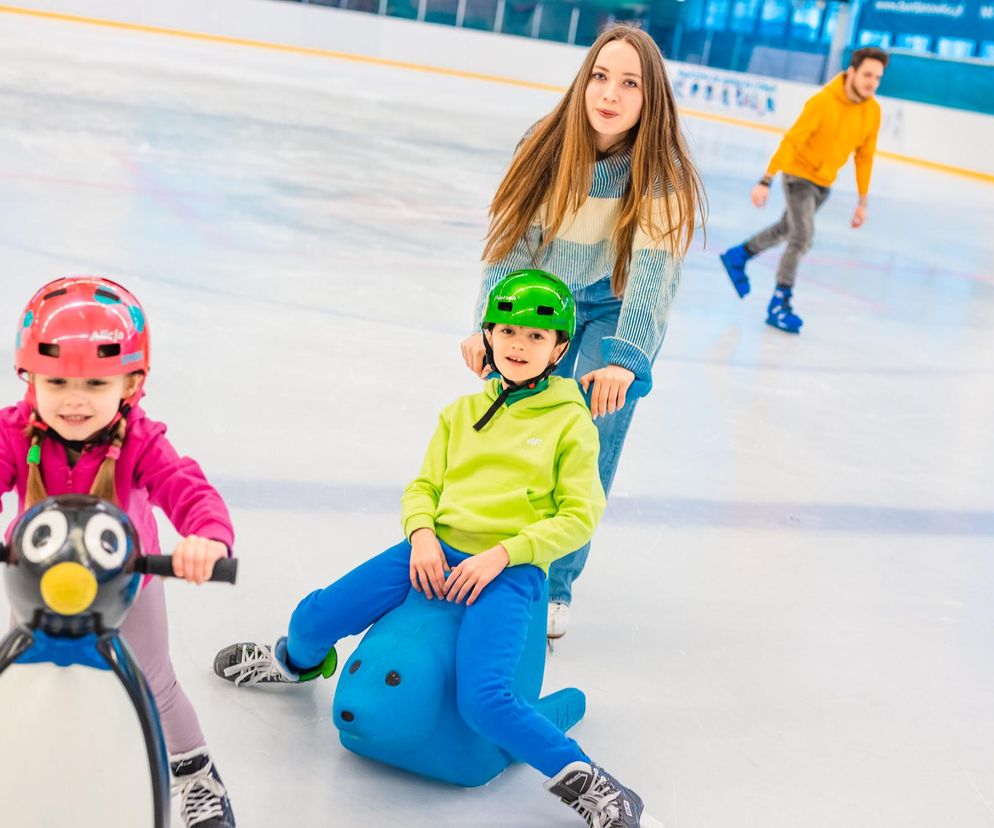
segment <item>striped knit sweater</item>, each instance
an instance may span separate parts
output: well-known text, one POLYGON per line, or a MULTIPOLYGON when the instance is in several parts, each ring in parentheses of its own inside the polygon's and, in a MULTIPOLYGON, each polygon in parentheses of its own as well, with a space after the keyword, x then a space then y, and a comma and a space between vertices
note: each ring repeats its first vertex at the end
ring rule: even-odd
MULTIPOLYGON (((612 240, 622 197, 629 181, 631 153, 629 149, 596 161, 589 196, 574 215, 566 217, 557 235, 536 260, 533 256, 541 241, 541 224, 537 221, 532 224, 528 233, 504 259, 485 268, 474 321, 478 327, 489 292, 499 280, 515 269, 537 267, 559 276, 575 294, 602 280, 610 280, 615 258, 612 240)), ((679 285, 682 262, 663 242, 657 244, 639 227, 635 234, 628 281, 615 334, 602 340, 601 347, 605 364, 615 364, 630 370, 651 388, 651 363, 663 340, 671 307, 679 285)), ((653 213, 656 217, 666 214, 660 210, 653 213)))

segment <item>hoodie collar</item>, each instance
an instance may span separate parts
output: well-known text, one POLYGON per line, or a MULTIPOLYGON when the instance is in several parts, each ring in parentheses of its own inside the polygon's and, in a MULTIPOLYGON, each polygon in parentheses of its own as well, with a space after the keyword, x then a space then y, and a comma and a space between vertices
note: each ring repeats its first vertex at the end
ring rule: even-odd
POLYGON ((549 380, 546 378, 541 381, 532 387, 520 387, 511 391, 506 400, 505 405, 509 407, 515 403, 546 390, 549 386, 549 380))
POLYGON ((846 79, 846 73, 842 71, 830 85, 829 85, 836 98, 844 104, 851 107, 860 106, 868 102, 867 100, 859 101, 854 101, 847 95, 845 87, 846 79))

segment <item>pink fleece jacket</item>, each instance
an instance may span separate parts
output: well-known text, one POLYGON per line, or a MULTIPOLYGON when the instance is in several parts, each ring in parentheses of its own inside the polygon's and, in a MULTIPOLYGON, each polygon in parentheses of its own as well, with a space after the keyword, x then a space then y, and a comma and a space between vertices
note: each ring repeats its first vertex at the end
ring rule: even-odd
MULTIPOLYGON (((165 436, 166 425, 147 418, 141 407, 137 406, 129 413, 126 435, 116 467, 116 489, 121 507, 135 523, 146 555, 160 554, 156 523, 152 511, 153 506, 160 507, 182 536, 196 535, 219 541, 232 548, 234 539, 230 517, 221 496, 207 481, 198 464, 190 458, 179 456, 165 436)), ((23 512, 27 475, 28 440, 25 435, 30 413, 29 405, 24 401, 0 411, 0 494, 16 488, 19 499, 18 513, 23 512)), ((41 442, 41 471, 48 494, 87 493, 107 452, 106 444, 84 450, 74 467, 69 466, 65 446, 50 438, 41 442)))

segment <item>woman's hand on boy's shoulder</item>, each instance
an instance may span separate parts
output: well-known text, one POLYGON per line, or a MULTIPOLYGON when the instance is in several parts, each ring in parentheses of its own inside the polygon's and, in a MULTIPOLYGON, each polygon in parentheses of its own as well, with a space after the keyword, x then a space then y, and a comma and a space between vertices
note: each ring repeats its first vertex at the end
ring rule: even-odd
POLYGON ((227 558, 229 553, 226 545, 218 541, 194 535, 190 535, 182 539, 175 548, 172 554, 172 564, 174 575, 193 583, 200 584, 210 579, 216 561, 227 558))
POLYGON ((482 333, 477 333, 468 337, 461 342, 461 351, 464 361, 468 368, 483 379, 489 377, 490 367, 484 368, 486 352, 482 333))
POLYGON ((617 365, 609 365, 585 374, 579 381, 585 394, 592 385, 593 386, 590 396, 590 410, 593 418, 612 414, 621 409, 625 404, 627 391, 636 377, 632 371, 617 365))
POLYGON ((413 588, 424 593, 429 600, 436 596, 440 599, 444 597, 446 577, 445 573, 450 569, 443 551, 433 530, 429 528, 421 528, 414 531, 411 536, 410 579, 413 588))
POLYGON ((509 565, 509 556, 503 545, 498 544, 489 550, 470 556, 453 569, 445 585, 447 600, 462 603, 465 599, 467 606, 472 605, 486 586, 509 565))

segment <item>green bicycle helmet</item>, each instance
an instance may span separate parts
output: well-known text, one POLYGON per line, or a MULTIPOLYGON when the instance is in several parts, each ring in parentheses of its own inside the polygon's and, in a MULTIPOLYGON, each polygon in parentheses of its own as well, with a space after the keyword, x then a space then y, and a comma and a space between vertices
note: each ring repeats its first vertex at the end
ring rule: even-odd
POLYGON ((481 322, 481 327, 489 324, 511 324, 564 332, 569 340, 575 332, 576 320, 575 302, 569 289, 558 277, 539 269, 523 269, 512 272, 498 282, 490 292, 481 322))

